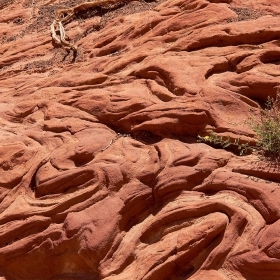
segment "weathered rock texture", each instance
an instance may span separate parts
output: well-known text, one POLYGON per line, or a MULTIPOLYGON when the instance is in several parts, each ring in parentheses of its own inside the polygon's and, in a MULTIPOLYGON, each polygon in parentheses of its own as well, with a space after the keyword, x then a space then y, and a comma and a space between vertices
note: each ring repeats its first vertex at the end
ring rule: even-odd
POLYGON ((111 280, 256 279, 280 279, 280 170, 278 166, 259 160, 256 155, 239 156, 234 153, 196 142, 197 135, 205 135, 207 130, 256 143, 255 135, 245 122, 251 114, 258 115, 268 96, 275 97, 280 80, 280 0, 169 0, 158 2, 131 2, 81 13, 65 26, 70 41, 78 46, 78 53, 60 48, 52 42, 49 29, 56 9, 75 5, 84 1, 26 0, 1 0, 0 30, 1 38, 0 55, 0 273, 1 279, 111 280))

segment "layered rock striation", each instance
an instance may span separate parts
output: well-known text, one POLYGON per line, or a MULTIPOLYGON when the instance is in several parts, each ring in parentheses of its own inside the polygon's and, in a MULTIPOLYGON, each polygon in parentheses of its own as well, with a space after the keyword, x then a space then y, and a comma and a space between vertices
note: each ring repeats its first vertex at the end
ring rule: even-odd
POLYGON ((71 7, 84 1, 42 0, 5 0, 0 3, 0 22, 0 220, 0 279, 113 280, 195 280, 206 279, 225 280, 248 279, 271 280, 280 279, 280 167, 272 162, 265 162, 252 153, 242 157, 231 151, 196 142, 198 135, 207 135, 207 130, 255 145, 257 137, 245 121, 253 114, 257 118, 267 98, 276 96, 280 81, 280 6, 278 0, 170 0, 155 2, 124 2, 79 12, 65 27, 69 42, 77 45, 77 52, 62 48, 52 41, 49 28, 57 9, 71 7))

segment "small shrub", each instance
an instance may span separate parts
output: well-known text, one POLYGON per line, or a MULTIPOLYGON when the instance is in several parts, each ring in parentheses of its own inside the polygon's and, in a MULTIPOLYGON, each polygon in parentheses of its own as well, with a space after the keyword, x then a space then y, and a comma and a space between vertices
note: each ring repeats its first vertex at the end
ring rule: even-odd
POLYGON ((237 147, 240 152, 240 155, 245 155, 249 150, 254 151, 255 150, 261 155, 267 158, 280 160, 280 90, 278 90, 277 95, 275 99, 269 97, 265 105, 265 109, 262 109, 259 119, 253 115, 252 115, 247 123, 253 130, 256 134, 257 138, 257 146, 255 147, 251 146, 247 143, 240 144, 240 138, 236 139, 233 142, 230 136, 225 137, 219 136, 212 131, 210 131, 208 136, 203 137, 198 135, 198 142, 202 142, 209 143, 215 145, 219 145, 224 148, 228 148, 232 145, 237 147))
POLYGON ((264 156, 266 156, 274 158, 279 157, 280 151, 280 93, 279 91, 275 99, 269 97, 266 103, 265 109, 261 110, 260 118, 258 119, 253 116, 251 116, 250 120, 247 122, 255 132, 257 137, 257 146, 264 156))
POLYGON ((254 147, 252 147, 247 143, 240 144, 240 138, 238 138, 233 141, 232 140, 230 137, 231 136, 226 136, 226 138, 222 136, 218 136, 217 134, 212 131, 209 131, 209 135, 204 137, 200 136, 198 136, 198 142, 210 143, 211 144, 220 146, 225 149, 231 146, 232 146, 236 147, 239 151, 239 154, 242 155, 247 154, 247 152, 254 149, 254 147))

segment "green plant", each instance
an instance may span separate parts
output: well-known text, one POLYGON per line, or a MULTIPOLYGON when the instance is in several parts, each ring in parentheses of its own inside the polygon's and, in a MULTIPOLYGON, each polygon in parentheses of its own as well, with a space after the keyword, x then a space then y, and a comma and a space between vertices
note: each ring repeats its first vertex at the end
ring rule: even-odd
POLYGON ((257 118, 252 115, 247 123, 249 124, 256 134, 258 142, 257 141, 258 150, 261 150, 264 156, 274 158, 279 157, 280 153, 280 95, 279 90, 275 99, 269 97, 265 105, 265 109, 261 110, 260 118, 257 118))
POLYGON ((232 140, 230 136, 222 137, 224 136, 219 136, 215 133, 213 131, 209 131, 209 135, 202 137, 204 136, 198 136, 198 142, 210 143, 210 144, 214 145, 218 145, 225 149, 231 146, 237 147, 238 151, 239 149, 239 154, 242 155, 246 154, 249 150, 253 150, 255 148, 251 146, 250 147, 249 143, 240 143, 240 138, 238 138, 233 141, 232 140))
POLYGON ((253 130, 256 134, 257 140, 257 146, 255 147, 251 146, 247 143, 240 144, 240 138, 233 140, 228 135, 227 137, 219 136, 212 131, 209 131, 209 136, 198 136, 198 142, 203 142, 222 146, 222 148, 227 148, 231 146, 236 146, 240 152, 240 155, 245 155, 248 151, 252 151, 256 150, 260 154, 270 159, 280 159, 280 90, 278 90, 277 94, 275 99, 269 97, 265 105, 265 108, 261 110, 259 117, 256 117, 252 114, 248 121, 246 122, 253 130))

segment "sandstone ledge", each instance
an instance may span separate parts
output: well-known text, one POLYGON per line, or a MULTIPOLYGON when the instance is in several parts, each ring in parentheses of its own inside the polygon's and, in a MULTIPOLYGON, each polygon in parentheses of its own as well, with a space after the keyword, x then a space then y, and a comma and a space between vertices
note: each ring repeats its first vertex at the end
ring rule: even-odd
POLYGON ((68 37, 78 45, 77 53, 60 48, 52 42, 49 30, 56 9, 72 6, 83 1, 29 0, 6 0, 1 2, 0 31, 1 36, 0 83, 0 276, 4 280, 17 279, 165 280, 202 279, 229 280, 250 279, 271 280, 280 279, 280 171, 277 165, 262 161, 255 155, 239 156, 234 153, 196 142, 197 135, 203 135, 210 129, 221 135, 226 135, 255 143, 255 134, 244 122, 252 114, 258 115, 268 96, 275 97, 280 81, 280 0, 168 0, 157 3, 134 2, 81 13, 65 26, 68 37))

